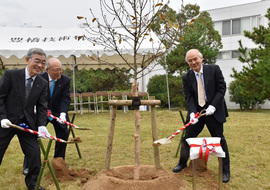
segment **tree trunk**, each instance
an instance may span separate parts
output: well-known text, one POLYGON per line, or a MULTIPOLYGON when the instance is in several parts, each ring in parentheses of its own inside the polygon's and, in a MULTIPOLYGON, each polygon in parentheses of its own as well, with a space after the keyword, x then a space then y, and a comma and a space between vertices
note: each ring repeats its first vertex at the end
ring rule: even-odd
MULTIPOLYGON (((135 132, 134 136, 135 144, 135 155, 134 172, 134 180, 139 180, 140 174, 140 163, 139 159, 140 147, 140 114, 139 109, 135 110, 134 109, 135 121, 135 132)), ((132 92, 133 97, 138 97, 137 90, 138 84, 136 80, 135 79, 132 85, 132 89, 131 94, 132 92)))

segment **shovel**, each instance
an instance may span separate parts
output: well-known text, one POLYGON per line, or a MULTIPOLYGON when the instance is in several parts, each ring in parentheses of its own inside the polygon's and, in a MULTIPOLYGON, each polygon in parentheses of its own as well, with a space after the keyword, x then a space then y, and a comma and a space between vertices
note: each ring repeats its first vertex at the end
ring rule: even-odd
MULTIPOLYGON (((25 124, 26 128, 22 127, 19 126, 14 124, 8 124, 10 127, 21 130, 22 131, 23 131, 37 135, 37 136, 41 134, 40 133, 36 131, 29 129, 27 129, 28 126, 26 125, 25 124)), ((53 136, 49 136, 45 135, 45 137, 56 141, 62 143, 67 143, 65 144, 72 143, 78 143, 82 141, 79 139, 75 139, 71 141, 66 141, 64 140, 53 136)))
MULTIPOLYGON (((153 144, 155 146, 160 146, 160 145, 172 143, 171 139, 175 137, 177 135, 183 130, 188 127, 188 126, 192 124, 193 123, 189 122, 188 123, 178 130, 168 138, 164 138, 154 141, 153 144)), ((195 119, 196 118, 200 119, 199 118, 206 115, 205 110, 203 110, 199 113, 198 111, 195 115, 195 119)))
MULTIPOLYGON (((67 121, 64 121, 64 123, 76 129, 83 130, 92 130, 92 128, 82 128, 75 125, 67 121)), ((61 119, 53 115, 52 114, 48 109, 47 111, 47 116, 51 117, 57 121, 57 122, 62 123, 60 122, 61 120, 61 119)))

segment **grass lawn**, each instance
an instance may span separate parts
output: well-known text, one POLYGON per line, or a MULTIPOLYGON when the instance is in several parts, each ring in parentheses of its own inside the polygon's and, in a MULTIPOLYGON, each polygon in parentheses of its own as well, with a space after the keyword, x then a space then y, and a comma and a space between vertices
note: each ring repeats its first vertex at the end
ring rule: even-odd
MULTIPOLYGON (((270 189, 270 183, 269 179, 270 173, 270 147, 270 110, 248 111, 244 111, 230 110, 228 119, 224 126, 224 132, 229 148, 231 163, 231 181, 225 185, 225 189, 237 189, 241 190, 258 189, 270 189)), ((92 127, 91 131, 75 130, 76 136, 80 137, 83 142, 79 144, 82 155, 82 159, 79 158, 75 145, 69 144, 67 148, 66 161, 70 169, 79 170, 83 168, 98 172, 104 169, 108 132, 110 121, 110 114, 106 109, 105 113, 96 114, 84 112, 84 115, 77 114, 74 124, 80 127, 92 127)), ((117 112, 111 162, 111 167, 125 165, 134 165, 134 113, 131 109, 127 114, 119 110, 117 112)), ((23 155, 17 137, 14 137, 5 154, 0 170, 0 184, 1 190, 25 190, 24 175, 22 175, 23 155)), ((140 160, 140 165, 154 165, 154 154, 152 146, 151 112, 141 112, 141 122, 140 133, 141 137, 140 160)), ((178 129, 183 126, 179 111, 170 111, 163 109, 158 109, 156 114, 159 138, 168 137, 178 129)), ((165 145, 159 147, 161 167, 170 171, 178 163, 179 155, 175 157, 176 152, 181 134, 172 139, 173 143, 165 145)), ((66 190, 72 190, 81 189, 80 178, 76 181, 60 182, 60 188, 66 190)), ((49 169, 46 167, 41 183, 48 190, 52 190, 56 189, 54 183, 48 179, 49 169)), ((208 170, 212 170, 218 181, 218 163, 216 157, 210 156, 210 160, 208 163, 208 170)), ((192 177, 188 176, 182 176, 187 184, 189 189, 192 189, 192 177)), ((202 137, 209 137, 210 135, 206 127, 200 135, 202 137)), ((197 188, 200 189, 200 185, 208 186, 198 179, 197 188)), ((48 125, 49 132, 54 136, 54 131, 52 126, 48 125)), ((53 159, 54 142, 49 157, 53 159)), ((45 148, 48 140, 44 139, 45 148)), ((182 114, 186 115, 185 110, 182 114)), ((72 116, 72 111, 69 115, 72 116)))

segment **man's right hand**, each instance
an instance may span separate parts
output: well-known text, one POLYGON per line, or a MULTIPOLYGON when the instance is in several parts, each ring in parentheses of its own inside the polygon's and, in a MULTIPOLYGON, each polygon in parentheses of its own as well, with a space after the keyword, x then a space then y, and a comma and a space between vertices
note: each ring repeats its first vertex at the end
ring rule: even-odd
POLYGON ((2 119, 1 122, 1 127, 4 128, 8 128, 11 127, 7 124, 13 124, 9 121, 11 120, 6 119, 2 119))
POLYGON ((39 126, 38 129, 38 133, 39 133, 38 137, 41 138, 47 138, 51 136, 46 127, 44 126, 39 126))
POLYGON ((195 118, 195 115, 193 111, 190 115, 190 123, 193 125, 197 123, 198 122, 198 118, 195 118))

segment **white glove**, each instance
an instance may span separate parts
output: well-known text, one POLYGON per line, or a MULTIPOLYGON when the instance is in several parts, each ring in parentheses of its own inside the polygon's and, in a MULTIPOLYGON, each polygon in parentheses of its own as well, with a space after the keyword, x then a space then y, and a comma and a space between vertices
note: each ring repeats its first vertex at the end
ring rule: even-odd
POLYGON ((214 113, 216 110, 217 109, 213 106, 211 105, 210 104, 206 110, 206 115, 210 115, 214 114, 214 113))
POLYGON ((198 122, 198 118, 195 118, 195 115, 193 111, 190 115, 190 123, 193 125, 197 123, 198 122))
POLYGON ((46 138, 51 136, 48 131, 46 127, 44 126, 39 126, 38 129, 38 133, 39 133, 38 137, 41 138, 46 138))
POLYGON ((8 128, 11 127, 7 124, 13 124, 9 121, 11 120, 6 119, 2 119, 1 122, 1 127, 4 128, 8 128))
POLYGON ((66 118, 66 113, 62 112, 61 111, 59 119, 61 120, 59 121, 61 124, 65 124, 66 118))

